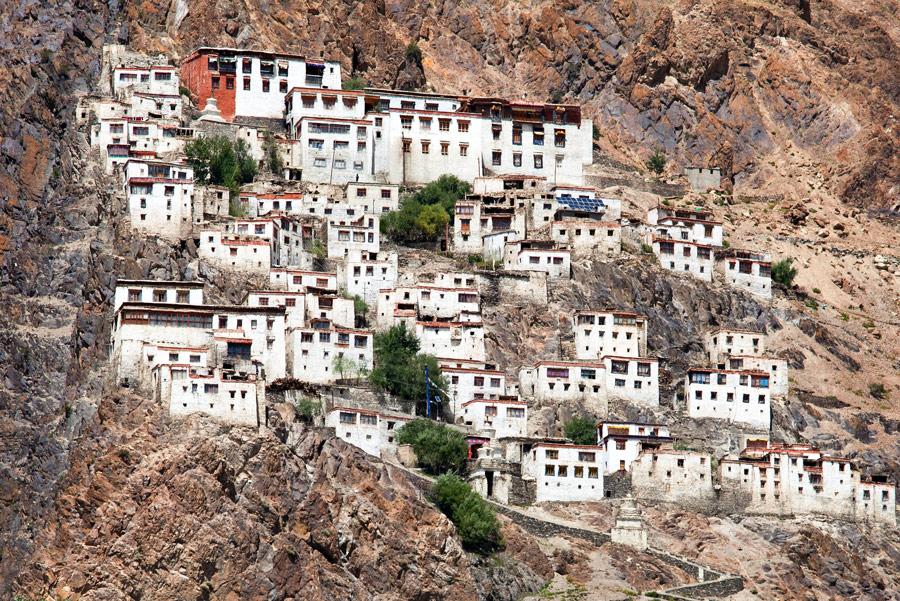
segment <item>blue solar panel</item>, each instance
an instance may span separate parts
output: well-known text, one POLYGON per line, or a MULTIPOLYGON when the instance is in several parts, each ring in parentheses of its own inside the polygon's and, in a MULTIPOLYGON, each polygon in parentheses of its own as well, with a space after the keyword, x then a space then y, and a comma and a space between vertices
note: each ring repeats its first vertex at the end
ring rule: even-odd
POLYGON ((601 199, 576 198, 569 195, 563 195, 557 198, 559 203, 573 210, 592 212, 600 212, 606 207, 601 199))

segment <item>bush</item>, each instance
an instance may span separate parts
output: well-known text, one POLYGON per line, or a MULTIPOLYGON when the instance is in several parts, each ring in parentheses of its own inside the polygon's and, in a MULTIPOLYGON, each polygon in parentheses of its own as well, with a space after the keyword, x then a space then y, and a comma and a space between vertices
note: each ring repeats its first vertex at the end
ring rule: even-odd
POLYGON ((646 243, 642 243, 641 246, 641 252, 645 254, 653 254, 653 251, 652 246, 646 243))
POLYGON ((271 132, 266 132, 263 144, 263 149, 267 168, 269 172, 279 177, 283 176, 284 164, 278 146, 271 132))
POLYGON ((665 156, 660 149, 657 149, 647 162, 647 167, 652 171, 658 175, 662 173, 665 167, 667 161, 665 156))
POLYGON ((583 445, 597 445, 597 429, 596 424, 593 420, 582 417, 575 417, 564 425, 565 436, 570 439, 576 444, 583 445))
POLYGON ((465 548, 483 554, 488 554, 502 547, 502 542, 499 523, 492 507, 483 499, 466 483, 457 476, 447 474, 438 478, 432 489, 432 499, 441 511, 447 515, 454 524, 465 548))
POLYGON ((887 391, 885 386, 881 383, 874 383, 869 385, 869 392, 871 396, 879 400, 883 400, 887 398, 887 391))
POLYGON ((458 474, 463 472, 467 458, 468 447, 464 437, 460 432, 433 420, 420 418, 409 422, 398 430, 396 439, 399 444, 410 444, 415 452, 419 465, 428 472, 436 475, 450 473, 458 474))
POLYGON ((595 122, 592 122, 592 139, 596 141, 597 140, 599 140, 600 135, 600 131, 595 122))
POLYGON ((383 215, 380 227, 381 233, 393 240, 400 243, 436 241, 441 237, 454 212, 455 202, 466 195, 471 189, 467 183, 451 175, 443 175, 416 192, 403 198, 399 210, 383 215))
POLYGON ((366 80, 359 76, 353 76, 348 79, 342 83, 342 89, 349 91, 356 91, 363 90, 368 84, 366 80))
POLYGON ((821 290, 819 288, 815 287, 812 290, 813 293, 816 294, 821 294, 821 290))
POLYGON ((771 270, 771 276, 772 280, 785 286, 786 287, 791 287, 798 272, 796 268, 793 267, 793 258, 785 258, 773 264, 771 270))
POLYGON ((414 63, 421 66, 423 57, 422 51, 416 42, 410 42, 407 46, 405 50, 405 57, 406 61, 414 63))
POLYGON ((191 95, 190 89, 183 85, 179 85, 179 95, 188 97, 189 99, 191 95))
POLYGON ((241 139, 234 143, 224 136, 200 137, 188 143, 185 147, 185 152, 187 160, 194 170, 194 176, 197 181, 204 184, 223 185, 236 192, 242 184, 253 181, 258 173, 256 163, 250 155, 246 145, 241 139))
POLYGON ((317 399, 306 397, 301 397, 295 404, 295 411, 298 417, 304 422, 311 423, 315 417, 321 414, 322 408, 321 402, 317 399))
POLYGON ((432 386, 432 394, 441 394, 440 390, 446 390, 447 387, 435 358, 429 355, 419 354, 419 342, 416 336, 401 323, 392 327, 387 331, 375 334, 374 347, 374 358, 375 366, 370 375, 370 380, 373 385, 402 399, 419 401, 426 398, 425 370, 427 366, 432 386))

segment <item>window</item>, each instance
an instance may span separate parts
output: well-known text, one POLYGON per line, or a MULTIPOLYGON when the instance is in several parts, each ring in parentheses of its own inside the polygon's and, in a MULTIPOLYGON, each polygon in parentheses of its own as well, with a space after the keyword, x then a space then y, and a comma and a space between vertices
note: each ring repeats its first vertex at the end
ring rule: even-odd
POLYGON ((545 452, 545 458, 549 460, 556 460, 560 457, 559 456, 558 450, 546 449, 545 452))
POLYGON ((229 342, 227 344, 227 356, 230 357, 245 359, 250 359, 251 355, 251 343, 229 342))
POLYGON ((559 465, 558 468, 557 475, 560 477, 567 477, 568 475, 568 466, 564 465, 559 465))
POLYGON ((280 80, 279 83, 279 92, 282 93, 286 93, 288 85, 286 80, 280 80))
POLYGON ((430 145, 430 141, 425 140, 421 140, 421 150, 422 154, 429 154, 430 145))
POLYGON ((615 442, 615 446, 616 450, 625 450, 626 446, 626 441, 622 440, 616 440, 615 442))
POLYGON ((444 156, 448 156, 449 154, 449 143, 447 142, 442 142, 440 143, 441 151, 441 155, 444 156))
POLYGON ((337 150, 345 150, 349 148, 349 142, 345 141, 340 141, 336 140, 335 142, 334 140, 334 149, 337 150))
POLYGON ((500 151, 492 151, 492 165, 496 166, 500 166, 502 161, 502 152, 500 151))
POLYGON ((461 120, 457 121, 457 127, 459 132, 468 132, 469 130, 469 121, 466 121, 461 120))
POLYGON ((589 467, 588 470, 588 478, 594 479, 598 479, 599 477, 598 467, 589 467))
POLYGON ((251 89, 251 78, 249 77, 243 77, 243 90, 248 91, 251 89))
POLYGON ((324 140, 322 139, 309 139, 308 144, 309 147, 315 149, 322 149, 324 145, 324 140))
POLYGON ((189 359, 190 363, 200 363, 201 359, 201 355, 195 355, 193 354, 189 356, 189 359))
POLYGON ((211 78, 211 88, 212 90, 216 90, 220 89, 220 78, 215 76, 211 78))
POLYGON ((468 145, 466 144, 460 144, 459 151, 459 155, 462 156, 467 156, 468 145))
POLYGON ((586 462, 592 462, 596 461, 596 454, 593 452, 579 452, 578 457, 579 461, 586 462))
POLYGON ((204 387, 204 393, 207 394, 218 394, 218 384, 205 384, 204 387))
POLYGON ((431 125, 432 119, 428 117, 419 117, 420 128, 424 131, 431 131, 431 125))
POLYGON ((569 378, 569 370, 566 368, 547 368, 547 378, 569 378))
POLYGON ((439 130, 441 131, 445 131, 445 132, 450 130, 450 119, 445 119, 441 118, 443 119, 439 119, 439 130))
POLYGON ((555 467, 552 465, 545 465, 545 476, 551 476, 551 477, 555 475, 555 467))
POLYGON ((525 408, 518 408, 508 407, 506 412, 508 418, 525 418, 525 408))
POLYGON ((377 425, 377 415, 360 414, 360 425, 377 425))
POLYGON ((513 153, 513 166, 518 167, 522 166, 522 157, 521 153, 513 153))
POLYGON ((314 166, 317 167, 325 167, 326 165, 326 159, 322 158, 315 158, 314 161, 314 166))
POLYGON ((189 292, 186 290, 176 290, 176 302, 178 303, 185 304, 189 302, 189 292))
POLYGON ((536 154, 533 158, 534 164, 534 168, 538 169, 542 169, 543 167, 543 159, 542 155, 538 154, 536 154))
POLYGON ((226 80, 226 89, 230 90, 234 90, 235 87, 234 82, 234 78, 232 77, 227 77, 226 80))
POLYGON ((637 368, 637 375, 646 377, 651 375, 651 363, 638 363, 637 368))
POLYGON ((411 141, 409 140, 403 140, 402 143, 402 148, 404 153, 408 153, 411 152, 411 141))
POLYGON ((356 424, 356 413, 344 412, 339 412, 339 419, 340 423, 345 424, 356 424))
POLYGON ((401 127, 404 129, 411 129, 412 125, 412 116, 402 116, 400 117, 401 123, 401 127))
MULTIPOLYGON (((252 59, 246 57, 242 59, 242 69, 241 69, 243 73, 250 73, 252 70, 252 59)), ((248 80, 250 78, 244 78, 248 80)))
POLYGON ((270 80, 268 79, 263 79, 262 82, 262 91, 265 92, 269 92, 270 90, 270 80))

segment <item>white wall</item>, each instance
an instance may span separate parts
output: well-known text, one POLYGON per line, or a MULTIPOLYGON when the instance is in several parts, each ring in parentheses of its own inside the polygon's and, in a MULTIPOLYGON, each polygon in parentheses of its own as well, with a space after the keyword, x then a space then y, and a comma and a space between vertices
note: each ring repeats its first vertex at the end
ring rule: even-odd
POLYGON ((575 332, 576 358, 583 360, 597 360, 606 355, 632 357, 639 357, 647 354, 647 322, 646 317, 631 313, 608 311, 579 311, 574 314, 573 325, 575 332))
POLYGON ((536 483, 536 502, 557 501, 575 501, 598 500, 603 499, 603 472, 604 460, 603 451, 600 447, 575 445, 536 445, 523 457, 522 466, 523 478, 534 479, 536 483))

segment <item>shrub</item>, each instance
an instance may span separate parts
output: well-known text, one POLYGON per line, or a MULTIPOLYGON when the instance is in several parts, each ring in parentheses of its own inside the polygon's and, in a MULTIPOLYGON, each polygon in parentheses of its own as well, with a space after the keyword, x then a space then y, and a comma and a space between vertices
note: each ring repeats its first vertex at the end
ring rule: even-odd
POLYGON ((407 46, 405 50, 405 57, 406 61, 414 63, 421 66, 423 57, 422 51, 416 42, 410 42, 407 46))
POLYGON ((352 375, 358 365, 353 360, 342 354, 338 354, 333 357, 332 364, 334 372, 338 374, 341 380, 345 379, 348 374, 352 375))
POLYGON ((360 295, 353 295, 352 298, 354 305, 354 311, 357 325, 365 325, 367 321, 367 316, 369 307, 365 300, 360 295))
POLYGON ((416 192, 403 198, 399 210, 384 215, 381 220, 381 232, 393 240, 402 243, 428 241, 434 241, 440 238, 454 211, 455 202, 470 191, 470 185, 454 176, 445 174, 416 192))
POLYGON ((599 139, 600 135, 600 131, 595 122, 592 122, 592 139, 596 141, 597 140, 599 139))
POLYGON ((447 387, 435 358, 429 355, 419 354, 419 342, 416 336, 401 323, 392 327, 388 330, 375 335, 374 346, 374 356, 375 366, 370 375, 370 380, 373 385, 402 399, 419 401, 426 398, 425 368, 427 367, 432 385, 432 394, 438 394, 447 387))
POLYGON ((809 299, 805 302, 805 306, 811 309, 812 310, 818 310, 819 306, 818 302, 813 299, 809 299))
POLYGON ((191 95, 190 89, 183 85, 179 85, 179 95, 188 97, 190 99, 191 95))
POLYGON ((786 287, 791 287, 798 271, 793 265, 793 258, 785 258, 773 264, 771 270, 771 276, 772 280, 785 286, 786 287))
POLYGON ((356 75, 351 77, 342 83, 342 90, 353 91, 363 90, 368 84, 368 82, 360 76, 356 75))
POLYGON ((819 288, 815 287, 812 290, 813 293, 816 294, 821 294, 821 290, 819 288))
POLYGON ((250 155, 248 147, 241 139, 233 143, 223 135, 199 138, 188 143, 185 147, 185 152, 187 160, 194 170, 195 179, 205 184, 223 185, 236 192, 241 184, 253 181, 257 174, 257 168, 256 163, 250 155))
POLYGON ((565 436, 570 439, 576 444, 583 445, 593 445, 597 444, 597 431, 596 424, 593 420, 582 417, 575 417, 565 424, 565 436))
POLYGON ((415 452, 419 465, 428 472, 436 475, 448 473, 462 473, 467 459, 467 444, 462 434, 458 431, 438 422, 428 419, 418 418, 406 424, 398 430, 396 439, 399 444, 410 444, 415 452))
POLYGON ((263 149, 267 168, 269 172, 280 177, 282 176, 284 168, 284 164, 277 144, 271 132, 266 132, 263 144, 263 149))
POLYGON ((662 173, 665 167, 667 161, 665 156, 661 150, 657 149, 647 162, 647 167, 652 171, 658 175, 662 173))
POLYGON ((321 402, 317 399, 306 397, 302 397, 295 402, 295 411, 298 417, 304 422, 311 423, 315 417, 321 414, 322 408, 321 402))
POLYGON ((874 383, 869 385, 869 392, 871 396, 879 400, 883 400, 887 398, 887 391, 885 386, 881 383, 874 383))
POLYGON ((483 554, 488 554, 502 547, 500 528, 493 508, 466 483, 457 476, 448 474, 438 478, 432 489, 431 498, 441 511, 447 515, 454 524, 465 548, 483 554))
POLYGON ((641 252, 645 254, 653 254, 653 251, 652 246, 646 243, 641 243, 641 252))
POLYGON ((723 240, 723 248, 726 249, 730 248, 730 242, 727 240, 723 240))

